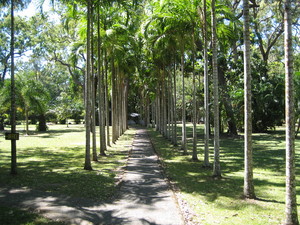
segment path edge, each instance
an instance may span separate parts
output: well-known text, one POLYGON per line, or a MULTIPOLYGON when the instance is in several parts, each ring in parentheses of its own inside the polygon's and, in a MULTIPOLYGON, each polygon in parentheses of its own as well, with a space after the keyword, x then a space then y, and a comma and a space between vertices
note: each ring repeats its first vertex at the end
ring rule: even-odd
POLYGON ((194 225, 199 224, 194 221, 194 218, 196 218, 196 213, 192 210, 187 201, 184 200, 180 191, 180 189, 171 179, 167 174, 166 170, 166 166, 162 158, 156 148, 150 135, 149 134, 149 129, 151 129, 152 128, 147 128, 147 134, 149 138, 151 144, 154 151, 157 156, 159 165, 160 165, 162 174, 172 193, 173 197, 176 201, 176 205, 178 208, 181 214, 182 220, 183 220, 185 225, 194 225))

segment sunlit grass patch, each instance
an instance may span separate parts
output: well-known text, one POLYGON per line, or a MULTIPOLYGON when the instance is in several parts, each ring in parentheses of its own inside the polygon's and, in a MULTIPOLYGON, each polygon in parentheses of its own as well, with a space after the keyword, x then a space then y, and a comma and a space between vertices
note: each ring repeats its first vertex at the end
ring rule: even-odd
MULTIPOLYGON (((179 146, 175 148, 158 133, 152 130, 150 132, 153 143, 163 162, 167 175, 173 183, 178 186, 183 197, 189 204, 196 214, 195 221, 201 224, 236 224, 269 225, 280 224, 284 221, 285 181, 285 142, 284 131, 282 128, 262 134, 253 134, 254 183, 257 200, 246 200, 242 197, 243 193, 244 146, 243 137, 241 136, 235 138, 222 136, 220 142, 222 179, 216 180, 212 178, 212 168, 202 168, 204 155, 203 142, 203 127, 198 125, 198 154, 199 162, 195 162, 191 161, 192 144, 189 138, 188 149, 189 155, 183 155, 180 149, 180 132, 181 128, 179 124, 178 129, 178 140, 179 146)), ((213 163, 213 143, 211 138, 210 145, 210 162, 213 163)), ((188 123, 187 132, 191 138, 192 130, 192 126, 188 123)), ((300 149, 300 142, 298 138, 296 141, 296 149, 300 149)), ((296 160, 297 172, 299 172, 299 160, 296 160)), ((296 159, 300 159, 297 151, 296 159)))
MULTIPOLYGON (((85 153, 85 131, 83 125, 72 125, 68 128, 64 125, 51 125, 48 132, 39 133, 33 132, 28 136, 21 134, 20 139, 17 143, 18 176, 13 176, 9 175, 10 165, 10 141, 2 141, 0 149, 0 186, 21 187, 26 187, 48 192, 55 192, 76 197, 92 198, 98 200, 106 200, 115 194, 117 181, 116 178, 120 168, 126 166, 126 159, 132 143, 135 132, 134 129, 129 130, 118 140, 116 144, 109 148, 105 157, 99 156, 98 162, 92 162, 93 171, 89 171, 83 170, 85 153)), ((97 138, 97 145, 99 150, 99 138, 97 138)), ((1 139, 4 139, 1 134, 1 139)))

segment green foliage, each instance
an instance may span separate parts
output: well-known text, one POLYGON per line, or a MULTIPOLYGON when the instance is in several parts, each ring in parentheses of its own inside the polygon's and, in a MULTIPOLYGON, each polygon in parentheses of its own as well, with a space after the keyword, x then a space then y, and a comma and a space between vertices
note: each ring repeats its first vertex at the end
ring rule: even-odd
MULTIPOLYGON (((10 15, 6 15, 0 18, 0 51, 0 86, 3 84, 4 80, 7 76, 7 75, 10 70, 10 42, 7 40, 10 40, 10 26, 11 20, 10 15)), ((15 57, 19 57, 21 56, 32 47, 35 45, 33 33, 32 35, 31 30, 33 30, 32 23, 27 19, 15 16, 15 21, 15 57)))
POLYGON ((253 85, 253 128, 255 132, 263 132, 270 128, 274 128, 276 126, 281 125, 284 119, 284 70, 282 64, 274 63, 274 71, 270 70, 267 77, 264 76, 264 71, 266 69, 263 63, 258 59, 253 58, 253 71, 252 69, 253 85))
POLYGON ((71 118, 75 119, 77 123, 79 123, 78 122, 82 116, 83 112, 83 108, 84 108, 81 100, 75 99, 71 97, 71 95, 65 92, 61 92, 60 96, 56 98, 56 105, 52 111, 53 112, 54 112, 57 117, 57 120, 60 121, 67 120, 65 119, 71 118))
POLYGON ((34 73, 33 71, 24 71, 24 73, 18 73, 18 75, 16 78, 16 93, 18 101, 18 105, 25 110, 29 109, 36 113, 37 114, 45 114, 45 113, 47 109, 47 104, 49 100, 49 94, 45 88, 41 81, 36 79, 36 76, 38 72, 34 73))

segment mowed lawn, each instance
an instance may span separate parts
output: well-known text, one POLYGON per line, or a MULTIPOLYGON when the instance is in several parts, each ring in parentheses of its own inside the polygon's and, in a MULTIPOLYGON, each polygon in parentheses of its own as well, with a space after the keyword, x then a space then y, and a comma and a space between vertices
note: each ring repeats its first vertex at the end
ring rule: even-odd
MULTIPOLYGON (((31 127, 31 135, 28 136, 24 135, 23 126, 18 127, 21 133, 20 138, 17 142, 17 153, 18 175, 14 176, 10 176, 10 141, 5 140, 4 133, 0 133, 0 187, 26 187, 47 192, 55 192, 76 197, 91 198, 95 200, 105 200, 114 195, 116 188, 117 176, 121 173, 120 169, 126 165, 126 159, 132 143, 135 132, 133 129, 127 131, 118 141, 116 145, 112 145, 107 152, 107 156, 99 158, 99 162, 92 162, 93 171, 89 171, 83 170, 85 155, 85 134, 84 125, 69 125, 69 128, 65 125, 49 125, 49 131, 45 132, 34 132, 35 126, 31 127)), ((99 138, 97 138, 98 151, 99 154, 99 138)))
MULTIPOLYGON (((202 168, 204 155, 203 130, 203 125, 198 127, 198 152, 199 162, 193 162, 191 159, 192 143, 192 127, 190 123, 187 128, 188 134, 188 150, 191 155, 183 156, 180 147, 180 138, 181 127, 178 128, 178 139, 179 147, 174 147, 157 132, 152 130, 150 132, 153 143, 163 162, 167 175, 170 179, 180 190, 184 199, 188 202, 195 214, 194 221, 200 224, 226 224, 230 225, 235 224, 271 225, 280 224, 284 221, 285 203, 285 137, 284 128, 277 128, 277 130, 253 135, 254 161, 254 176, 255 190, 258 200, 244 200, 242 196, 243 192, 243 176, 244 156, 243 137, 232 138, 226 137, 221 137, 220 144, 221 158, 221 166, 223 179, 219 180, 212 179, 212 169, 202 168)), ((299 174, 299 157, 300 141, 298 137, 296 144, 297 160, 296 158, 297 174, 299 174)), ((210 162, 213 163, 213 142, 211 139, 210 146, 210 162)), ((300 213, 300 204, 298 204, 298 216, 300 213)), ((300 203, 300 196, 298 191, 298 203, 300 203)), ((298 180, 297 185, 299 186, 300 182, 298 180)))
MULTIPOLYGON (((202 125, 198 127, 198 151, 199 163, 191 160, 192 141, 191 137, 192 127, 188 123, 188 148, 190 155, 184 157, 179 147, 174 147, 156 131, 150 130, 151 138, 156 150, 160 156, 168 177, 178 187, 183 197, 189 204, 194 212, 194 223, 201 224, 282 224, 284 219, 285 183, 285 145, 284 128, 279 128, 275 131, 253 135, 254 159, 254 168, 255 189, 258 200, 246 200, 242 199, 243 183, 243 136, 235 138, 222 137, 220 142, 221 150, 221 165, 223 178, 219 181, 212 178, 212 169, 203 168, 203 129, 202 125)), ((68 128, 64 125, 52 125, 47 132, 34 132, 34 126, 30 135, 26 137, 22 131, 20 138, 17 142, 18 154, 18 176, 9 176, 10 166, 10 141, 4 140, 4 134, 0 133, 0 188, 11 187, 26 187, 48 192, 54 192, 76 197, 90 198, 100 200, 104 200, 113 196, 116 190, 116 177, 120 174, 120 170, 126 163, 127 155, 135 133, 135 129, 130 129, 122 136, 118 142, 107 151, 108 157, 99 157, 99 162, 92 162, 93 171, 83 171, 85 146, 85 133, 83 125, 72 125, 68 128)), ((1 206, 0 218, 16 218, 16 225, 25 220, 30 222, 25 224, 52 224, 52 221, 38 222, 45 220, 37 215, 1 206), (20 215, 21 219, 15 216, 20 215)), ((299 174, 299 156, 300 140, 296 139, 297 161, 297 174, 299 174)), ((211 139, 210 148, 211 157, 209 161, 213 162, 213 143, 211 139)), ((180 145, 180 127, 178 127, 178 142, 180 145)), ((18 127, 21 131, 24 127, 18 127)))

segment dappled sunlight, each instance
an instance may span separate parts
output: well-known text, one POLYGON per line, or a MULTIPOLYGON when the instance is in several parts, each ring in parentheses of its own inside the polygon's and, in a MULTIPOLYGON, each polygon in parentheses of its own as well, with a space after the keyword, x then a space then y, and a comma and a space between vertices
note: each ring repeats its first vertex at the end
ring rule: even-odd
MULTIPOLYGON (((82 162, 84 147, 71 147, 51 146, 51 148, 39 147, 32 149, 25 148, 21 150, 19 173, 18 178, 13 181, 9 175, 2 180, 10 181, 7 185, 1 184, 0 188, 1 198, 18 207, 31 208, 42 213, 48 217, 67 221, 77 224, 91 223, 96 224, 109 224, 138 223, 165 224, 165 221, 174 221, 169 224, 181 224, 181 217, 175 202, 173 194, 169 189, 169 185, 165 180, 156 156, 153 151, 152 145, 145 130, 139 129, 140 136, 136 136, 133 143, 134 131, 129 131, 129 135, 120 138, 109 150, 107 156, 99 157, 98 162, 92 162, 93 171, 82 170, 82 162), (116 181, 116 176, 120 175, 117 170, 123 173, 120 185, 116 181)), ((0 170, 0 176, 5 176, 0 170)))
POLYGON ((121 172, 118 168, 125 165, 128 152, 130 150, 133 137, 133 131, 129 130, 116 144, 109 148, 108 157, 99 157, 99 162, 92 162, 93 171, 89 171, 83 170, 85 147, 83 127, 74 125, 74 129, 59 125, 51 125, 51 131, 44 132, 34 135, 21 137, 17 143, 18 149, 18 170, 19 174, 16 178, 9 176, 10 156, 10 143, 7 141, 0 151, 0 186, 30 187, 44 191, 62 193, 72 196, 79 196, 97 199, 106 199, 112 196, 115 191, 117 173, 121 172), (81 191, 89 187, 87 191, 83 192, 81 191), (81 144, 77 141, 82 140, 81 144))
MULTIPOLYGON (((244 166, 244 142, 242 136, 232 137, 222 136, 220 142, 222 179, 212 179, 212 168, 202 168, 203 158, 203 136, 198 134, 198 154, 199 162, 191 162, 192 146, 191 140, 188 144, 188 151, 189 155, 183 156, 179 148, 175 148, 161 136, 158 132, 150 131, 153 143, 158 153, 163 160, 163 164, 167 175, 174 184, 178 187, 197 214, 199 223, 208 224, 281 224, 284 217, 285 185, 285 134, 283 129, 267 132, 269 133, 253 134, 254 183, 257 200, 248 200, 243 198, 244 166)), ((213 143, 211 138, 210 143, 210 162, 213 163, 213 143)), ((192 135, 191 124, 187 125, 188 136, 192 135)), ((197 127, 201 135, 203 132, 203 125, 197 127)), ((300 141, 296 140, 296 148, 300 145, 300 141)), ((300 165, 299 160, 296 160, 298 170, 300 165)), ((178 142, 182 138, 179 135, 178 142)), ((297 159, 300 157, 297 153, 297 159)))

